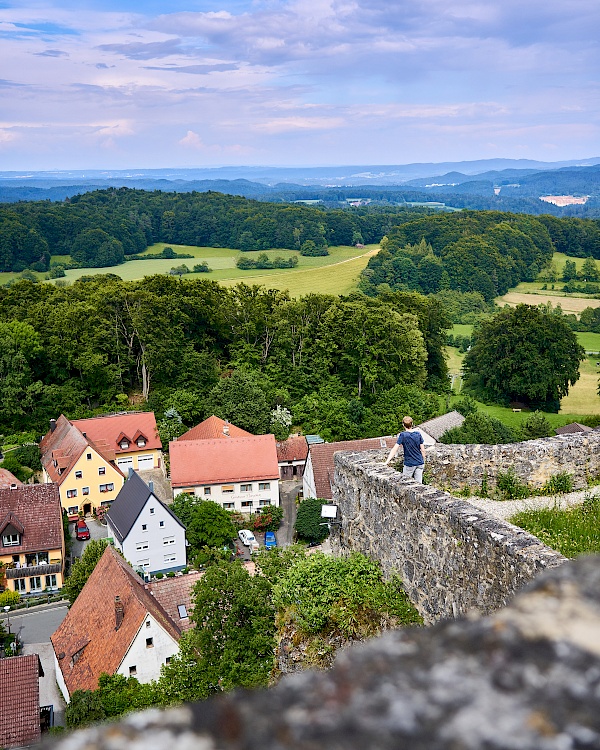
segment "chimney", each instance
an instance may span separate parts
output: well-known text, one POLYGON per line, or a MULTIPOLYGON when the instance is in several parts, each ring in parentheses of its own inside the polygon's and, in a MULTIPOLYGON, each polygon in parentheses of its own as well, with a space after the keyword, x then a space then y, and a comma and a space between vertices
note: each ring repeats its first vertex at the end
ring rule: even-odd
POLYGON ((154 493, 154 483, 153 481, 149 481, 148 485, 151 493, 154 493))
POLYGON ((50 430, 52 434, 55 431, 56 427, 56 420, 54 419, 50 419, 50 430))
POLYGON ((224 435, 229 436, 229 425, 228 420, 225 420, 223 427, 223 434, 226 434, 224 435))
POLYGON ((123 621, 124 617, 124 607, 121 601, 119 596, 115 596, 115 630, 119 629, 123 621))

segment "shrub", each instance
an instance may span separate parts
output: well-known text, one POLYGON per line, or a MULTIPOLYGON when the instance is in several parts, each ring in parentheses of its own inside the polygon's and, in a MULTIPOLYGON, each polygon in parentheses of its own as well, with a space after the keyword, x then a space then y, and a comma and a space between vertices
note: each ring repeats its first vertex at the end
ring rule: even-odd
POLYGON ((159 572, 155 574, 156 579, 160 580, 161 579, 165 576, 164 575, 162 572, 159 572))
POLYGON ((175 577, 175 573, 174 571, 170 571, 166 574, 168 578, 172 578, 175 577))
POLYGON ((299 538, 310 543, 317 543, 323 541, 329 534, 328 526, 321 517, 321 507, 328 502, 322 499, 310 498, 306 498, 301 503, 298 509, 295 530, 299 538))
POLYGON ((513 467, 510 467, 506 473, 498 472, 496 480, 497 489, 500 495, 502 500, 522 499, 532 495, 531 489, 516 476, 513 467))
POLYGON ((208 273, 212 271, 213 270, 209 267, 207 262, 205 261, 204 261, 200 263, 193 266, 193 269, 194 273, 208 273))
POLYGON ((5 590, 0 595, 0 607, 9 606, 13 606, 19 603, 20 599, 20 595, 17 591, 5 590))
POLYGON ((550 436, 554 434, 552 427, 548 419, 540 411, 535 411, 524 420, 521 425, 521 432, 524 440, 528 440, 550 436))
POLYGON ((253 527, 255 531, 277 531, 283 518, 283 508, 275 506, 271 506, 263 509, 262 513, 255 515, 253 519, 253 527))
POLYGON ((573 476, 567 472, 563 471, 551 477, 542 488, 541 492, 545 494, 559 494, 568 493, 573 490, 573 476))

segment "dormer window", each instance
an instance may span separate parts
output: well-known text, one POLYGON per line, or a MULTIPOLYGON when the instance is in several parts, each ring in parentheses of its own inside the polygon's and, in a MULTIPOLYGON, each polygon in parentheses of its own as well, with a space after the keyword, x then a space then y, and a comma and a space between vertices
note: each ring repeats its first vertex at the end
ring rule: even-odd
POLYGON ((136 442, 138 447, 142 448, 145 447, 146 443, 146 442, 145 438, 141 437, 139 437, 136 442))
POLYGON ((7 547, 12 546, 20 546, 20 533, 7 533, 2 536, 3 546, 7 547))
POLYGON ((129 441, 124 439, 119 443, 121 450, 125 450, 129 448, 129 441))

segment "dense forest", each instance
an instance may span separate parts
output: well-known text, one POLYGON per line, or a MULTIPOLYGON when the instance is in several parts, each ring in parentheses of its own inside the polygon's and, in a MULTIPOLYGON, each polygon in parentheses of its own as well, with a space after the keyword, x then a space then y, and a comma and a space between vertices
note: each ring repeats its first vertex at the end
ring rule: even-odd
POLYGON ((124 282, 109 276, 86 277, 65 288, 22 280, 0 290, 0 432, 45 431, 49 420, 62 412, 72 418, 125 408, 152 408, 160 415, 173 408, 188 426, 214 412, 253 432, 272 431, 271 412, 278 407, 291 411, 295 423, 331 439, 395 433, 406 411, 421 419, 435 415, 439 406, 437 398, 423 392, 447 389, 447 373, 443 353, 449 323, 438 300, 411 293, 392 293, 373 299, 359 293, 344 297, 311 294, 297 301, 280 292, 241 284, 230 290, 210 281, 155 276, 136 282, 124 282))
POLYGON ((383 241, 381 252, 370 260, 362 275, 360 287, 366 294, 374 294, 380 289, 414 290, 427 294, 449 289, 461 292, 478 292, 489 302, 520 282, 535 280, 541 269, 550 264, 554 249, 562 249, 573 240, 574 255, 600 253, 600 227, 596 221, 573 219, 557 219, 553 217, 533 217, 521 214, 464 211, 459 213, 433 215, 416 219, 395 227, 383 241))
POLYGON ((326 210, 298 204, 276 204, 216 193, 176 193, 150 192, 121 188, 93 192, 75 196, 61 204, 42 201, 0 205, 0 271, 48 270, 51 256, 70 255, 74 264, 84 267, 103 267, 118 264, 157 242, 201 246, 228 247, 242 250, 295 249, 307 254, 322 253, 327 246, 378 242, 394 225, 414 217, 415 211, 408 208, 377 207, 360 210, 326 210))

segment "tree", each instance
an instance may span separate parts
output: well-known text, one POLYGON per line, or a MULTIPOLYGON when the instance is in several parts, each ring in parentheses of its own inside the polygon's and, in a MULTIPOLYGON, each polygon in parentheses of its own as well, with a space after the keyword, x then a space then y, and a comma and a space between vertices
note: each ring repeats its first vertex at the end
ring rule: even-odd
POLYGON ((75 561, 71 569, 71 573, 65 582, 63 587, 62 592, 69 600, 72 605, 93 571, 108 545, 108 541, 104 539, 99 540, 90 540, 86 546, 80 559, 75 561))
POLYGON ((552 436, 554 432, 550 423, 546 416, 538 411, 536 411, 530 415, 521 423, 521 433, 524 440, 528 440, 545 437, 552 436))
POLYGON ((294 527, 299 539, 312 543, 318 543, 324 540, 328 536, 329 532, 327 524, 321 516, 321 507, 325 504, 327 504, 327 500, 312 498, 305 498, 300 504, 298 508, 296 522, 294 527))
POLYGON ((231 514, 216 503, 210 500, 202 500, 186 493, 182 493, 176 497, 170 507, 186 527, 186 537, 189 543, 191 556, 198 554, 203 547, 221 547, 230 544, 235 535, 235 528, 231 519, 231 514))
POLYGON ((285 440, 289 435, 292 422, 292 417, 291 412, 286 408, 278 404, 275 409, 271 411, 271 415, 270 428, 277 440, 285 440))
POLYGON ((183 421, 176 408, 170 407, 165 412, 162 420, 159 421, 157 427, 162 444, 166 446, 186 431, 183 421))
POLYGON ((575 334, 560 317, 546 313, 537 308, 521 304, 514 308, 506 308, 489 320, 482 322, 481 327, 474 334, 474 343, 464 360, 467 387, 484 398, 498 403, 521 402, 548 411, 558 411, 561 399, 567 395, 570 387, 579 379, 579 364, 585 357, 585 351, 578 343, 575 334))
POLYGON ((600 276, 596 262, 592 257, 587 257, 584 261, 579 275, 582 280, 594 282, 599 280, 600 276))
POLYGON ((575 261, 570 260, 566 260, 563 272, 562 279, 563 281, 567 282, 577 278, 577 270, 575 261))
POLYGON ((263 388, 261 386, 261 376, 249 371, 235 370, 230 377, 221 379, 208 395, 205 406, 205 413, 214 414, 253 434, 265 434, 269 426, 270 412, 263 388))
POLYGON ((514 431, 499 420, 482 412, 476 411, 468 414, 463 424, 447 431, 440 437, 440 442, 447 444, 487 444, 492 445, 516 442, 518 438, 514 431))
POLYGON ((107 717, 98 691, 84 690, 75 690, 71 696, 70 701, 65 710, 65 719, 67 728, 74 728, 83 727, 93 723, 101 721, 107 717))

